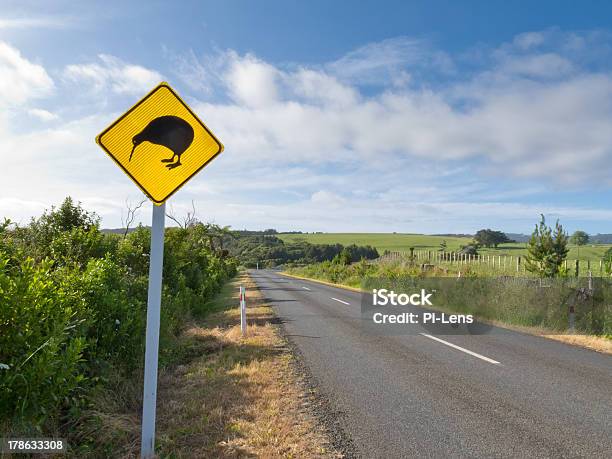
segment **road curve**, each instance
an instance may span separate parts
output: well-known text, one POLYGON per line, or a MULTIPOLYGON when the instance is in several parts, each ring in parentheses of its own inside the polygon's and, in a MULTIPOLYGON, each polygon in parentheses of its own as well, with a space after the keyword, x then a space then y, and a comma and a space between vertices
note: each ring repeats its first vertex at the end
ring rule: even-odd
POLYGON ((298 348, 319 389, 337 410, 345 414, 337 421, 352 440, 359 455, 364 458, 445 457, 610 457, 612 450, 612 357, 550 340, 508 331, 487 335, 422 336, 375 336, 364 332, 361 326, 360 293, 284 276, 272 271, 259 270, 249 272, 282 322, 287 336, 298 348))

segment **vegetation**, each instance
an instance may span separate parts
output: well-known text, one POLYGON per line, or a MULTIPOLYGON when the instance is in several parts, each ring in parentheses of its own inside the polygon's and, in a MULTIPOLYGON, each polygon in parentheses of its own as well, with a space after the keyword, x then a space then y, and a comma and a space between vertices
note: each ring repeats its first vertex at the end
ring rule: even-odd
MULTIPOLYGON (((95 433, 95 416, 83 416, 97 410, 96 397, 118 378, 139 379, 143 357, 150 231, 142 226, 125 236, 101 233, 97 216, 67 198, 59 208, 53 208, 22 228, 6 220, 0 227, 0 436, 35 435, 78 436, 85 455, 88 445, 99 441, 95 433)), ((206 312, 206 303, 236 271, 235 261, 209 245, 206 225, 196 223, 186 228, 169 228, 165 236, 160 359, 162 368, 182 351, 174 345, 187 317, 206 312)))
POLYGON ((603 263, 604 265, 604 269, 607 274, 612 275, 612 247, 611 246, 605 253, 602 258, 603 263))
MULTIPOLYGON (((446 245, 443 252, 459 252, 462 247, 472 243, 472 236, 432 235, 415 234, 369 233, 316 233, 290 234, 282 233, 277 236, 287 243, 299 241, 317 244, 368 245, 377 249, 381 254, 387 251, 408 253, 411 246, 416 250, 436 252, 440 251, 440 244, 445 241, 446 245)), ((569 251, 567 257, 570 260, 590 261, 598 264, 606 250, 612 246, 612 238, 604 239, 593 236, 589 244, 582 246, 568 245, 569 251)), ((525 242, 502 243, 496 248, 479 247, 478 251, 479 255, 523 256, 527 255, 528 236, 525 242)), ((519 240, 518 235, 512 235, 512 239, 519 240)))
POLYGON ((567 235, 564 231, 562 226, 557 219, 554 231, 546 225, 545 218, 542 214, 541 220, 536 226, 528 245, 528 254, 525 261, 527 270, 541 277, 554 277, 558 275, 563 262, 566 258, 568 251, 567 245, 568 241, 567 235))
POLYGON ((574 232, 570 238, 569 242, 577 246, 583 246, 589 243, 589 236, 586 232, 579 230, 578 230, 574 232))
POLYGON ((474 239, 477 244, 484 247, 493 247, 497 248, 499 244, 512 242, 506 235, 506 234, 500 231, 496 231, 489 229, 481 229, 475 234, 474 239))
POLYGON ((236 231, 232 233, 232 237, 226 239, 229 252, 238 259, 244 267, 273 267, 281 265, 293 265, 306 264, 332 260, 339 256, 347 263, 358 261, 363 258, 372 259, 379 257, 378 251, 370 246, 358 246, 354 244, 346 246, 339 244, 312 244, 304 241, 286 242, 279 238, 275 230, 270 229, 262 232, 248 231, 236 231))

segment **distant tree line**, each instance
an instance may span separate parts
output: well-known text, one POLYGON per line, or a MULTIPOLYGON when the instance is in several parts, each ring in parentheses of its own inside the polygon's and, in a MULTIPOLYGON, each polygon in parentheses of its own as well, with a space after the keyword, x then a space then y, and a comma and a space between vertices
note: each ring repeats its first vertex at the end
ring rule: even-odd
POLYGON ((289 264, 305 264, 342 259, 341 263, 350 263, 359 261, 363 259, 374 259, 379 257, 378 251, 370 246, 360 246, 354 245, 344 246, 340 244, 312 244, 305 241, 286 242, 276 236, 276 231, 268 229, 264 231, 233 231, 232 236, 227 238, 225 242, 230 254, 238 259, 243 266, 254 267, 258 264, 262 267, 271 267, 289 264))

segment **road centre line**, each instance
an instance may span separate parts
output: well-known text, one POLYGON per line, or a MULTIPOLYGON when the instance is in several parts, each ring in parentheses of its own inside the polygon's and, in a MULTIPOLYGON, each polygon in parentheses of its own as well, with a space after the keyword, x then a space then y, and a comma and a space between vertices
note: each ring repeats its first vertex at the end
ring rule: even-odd
POLYGON ((310 291, 311 289, 307 287, 303 286, 302 285, 302 289, 304 289, 310 291))
POLYGON ((333 297, 330 297, 331 299, 346 305, 350 305, 350 303, 344 301, 333 297))
POLYGON ((477 353, 461 347, 431 335, 424 333, 420 333, 421 335, 431 339, 439 342, 453 348, 478 358, 492 364, 501 365, 501 363, 495 360, 489 358, 477 353))

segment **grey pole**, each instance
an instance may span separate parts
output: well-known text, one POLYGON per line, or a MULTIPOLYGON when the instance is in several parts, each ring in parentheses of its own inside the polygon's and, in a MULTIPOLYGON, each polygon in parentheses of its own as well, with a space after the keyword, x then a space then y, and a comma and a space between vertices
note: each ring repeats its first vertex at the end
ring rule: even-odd
POLYGON ((165 203, 159 206, 153 205, 149 278, 147 312, 144 381, 141 450, 141 458, 150 458, 154 456, 157 381, 158 367, 158 362, 160 314, 162 283, 165 207, 165 203))

